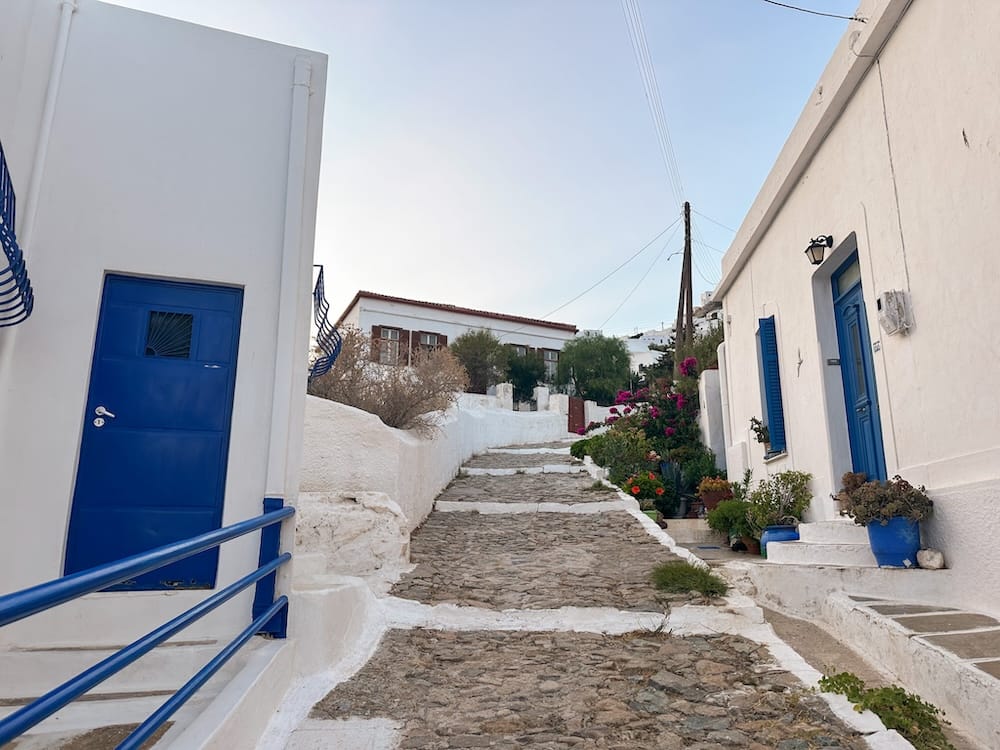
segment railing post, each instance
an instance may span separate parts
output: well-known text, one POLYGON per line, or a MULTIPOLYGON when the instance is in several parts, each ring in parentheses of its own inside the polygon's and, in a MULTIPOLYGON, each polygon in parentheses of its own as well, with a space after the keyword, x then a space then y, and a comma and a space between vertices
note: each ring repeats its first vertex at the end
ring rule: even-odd
MULTIPOLYGON (((274 603, 277 570, 256 583, 255 593, 252 610, 252 616, 255 620, 267 611, 274 603)), ((260 548, 258 566, 262 566, 278 557, 280 548, 281 522, 261 529, 260 548)), ((288 606, 286 605, 267 621, 257 633, 277 638, 286 638, 288 606)), ((264 498, 264 513, 280 510, 283 506, 283 498, 264 498)))

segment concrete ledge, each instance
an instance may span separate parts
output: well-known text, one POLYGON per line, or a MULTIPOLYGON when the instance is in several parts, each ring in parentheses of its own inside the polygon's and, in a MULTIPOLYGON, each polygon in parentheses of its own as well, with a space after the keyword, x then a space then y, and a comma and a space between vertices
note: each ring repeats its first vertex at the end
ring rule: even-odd
POLYGON ((889 616, 879 614, 869 607, 873 602, 858 602, 839 592, 829 598, 824 619, 843 639, 866 657, 893 673, 899 682, 945 712, 948 720, 984 747, 1000 747, 1000 714, 984 707, 1000 705, 1000 680, 978 669, 971 661, 962 659, 909 629, 889 616))
POLYGON ((798 530, 801 542, 820 544, 848 544, 869 546, 869 540, 866 528, 858 525, 848 519, 798 524, 798 530))
POLYGON ((227 684, 213 701, 190 723, 178 723, 166 733, 156 747, 180 750, 205 750, 210 749, 227 750, 238 747, 254 747, 291 680, 294 642, 287 640, 269 642, 255 652, 241 671, 227 684))
POLYGON ((768 561, 773 564, 784 564, 867 567, 878 568, 869 544, 821 543, 791 541, 789 542, 772 542, 768 544, 768 561))

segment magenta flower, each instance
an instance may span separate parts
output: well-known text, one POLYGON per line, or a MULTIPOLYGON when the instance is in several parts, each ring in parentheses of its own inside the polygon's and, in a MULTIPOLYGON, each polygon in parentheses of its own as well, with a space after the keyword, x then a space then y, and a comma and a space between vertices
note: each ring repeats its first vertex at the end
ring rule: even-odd
POLYGON ((610 414, 619 414, 619 412, 618 408, 613 406, 609 410, 610 414))
POLYGON ((664 431, 664 434, 668 437, 672 437, 675 433, 675 429, 672 427, 666 427, 664 431))
POLYGON ((678 409, 682 409, 684 405, 685 401, 682 394, 677 394, 676 399, 676 404, 678 409))

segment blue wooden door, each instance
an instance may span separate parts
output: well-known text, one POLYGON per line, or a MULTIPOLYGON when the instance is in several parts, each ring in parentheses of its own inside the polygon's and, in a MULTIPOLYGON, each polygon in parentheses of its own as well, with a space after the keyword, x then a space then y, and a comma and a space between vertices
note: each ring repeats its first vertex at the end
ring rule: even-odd
MULTIPOLYGON (((67 543, 65 573, 72 573, 214 529, 221 525, 243 291, 231 288, 108 275, 105 282, 94 353, 67 543)), ((147 590, 214 587, 218 556, 217 548, 116 586, 115 590, 147 590)))
POLYGON ((838 337, 841 370, 844 392, 853 471, 863 472, 871 479, 885 480, 886 474, 883 443, 872 357, 872 352, 863 297, 858 260, 856 254, 833 275, 834 308, 838 337))

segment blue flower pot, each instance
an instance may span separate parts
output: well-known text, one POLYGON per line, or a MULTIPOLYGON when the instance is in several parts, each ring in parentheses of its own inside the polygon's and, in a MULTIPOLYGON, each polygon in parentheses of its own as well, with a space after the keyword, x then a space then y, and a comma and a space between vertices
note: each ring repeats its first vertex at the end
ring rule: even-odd
POLYGON ((920 531, 919 522, 902 517, 890 518, 884 527, 879 521, 871 521, 867 526, 871 549, 879 567, 898 567, 907 568, 918 567, 916 554, 920 547, 920 531))
POLYGON ((760 539, 761 553, 762 557, 767 558, 767 546, 768 542, 796 541, 800 538, 796 527, 791 525, 775 525, 765 527, 760 539))

